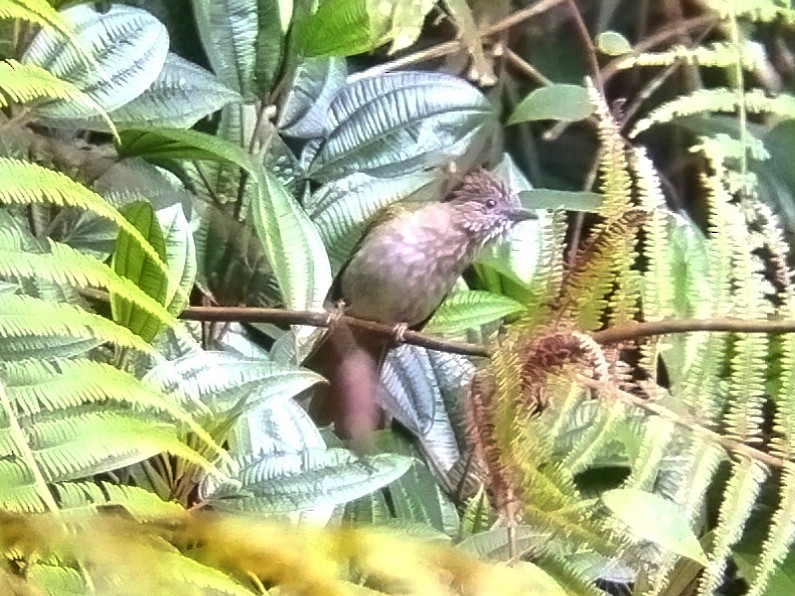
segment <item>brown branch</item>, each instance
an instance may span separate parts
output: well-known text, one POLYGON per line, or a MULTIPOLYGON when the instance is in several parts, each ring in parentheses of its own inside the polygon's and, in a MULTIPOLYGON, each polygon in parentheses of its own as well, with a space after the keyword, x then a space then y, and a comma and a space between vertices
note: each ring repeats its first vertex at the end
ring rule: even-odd
MULTIPOLYGON (((245 307, 202 307, 192 306, 185 309, 180 315, 180 319, 210 322, 264 322, 297 325, 308 325, 318 327, 327 327, 338 324, 360 329, 381 337, 395 338, 396 325, 389 325, 343 315, 337 318, 331 316, 329 312, 305 311, 291 311, 273 308, 245 307)), ((407 330, 400 335, 404 343, 435 350, 470 356, 489 357, 489 351, 485 346, 436 338, 419 332, 407 330)))
MULTIPOLYGON (((308 325, 318 327, 328 327, 336 321, 381 337, 395 338, 396 326, 365 320, 343 315, 336 319, 324 311, 293 311, 277 308, 214 306, 187 306, 178 317, 182 319, 206 322, 228 322, 271 323, 287 325, 308 325)), ((773 320, 705 319, 678 319, 671 320, 644 322, 619 326, 591 333, 592 339, 602 345, 631 341, 649 337, 695 332, 761 333, 776 334, 795 332, 795 320, 787 319, 773 320)), ((489 347, 476 344, 441 339, 420 332, 408 330, 401 335, 402 342, 425 348, 469 356, 490 357, 489 347)), ((109 298, 107 292, 83 287, 81 294, 92 301, 108 303, 109 298)))
POLYGON ((795 320, 744 320, 728 319, 681 319, 646 322, 620 326, 592 333, 592 337, 598 344, 612 344, 649 337, 694 332, 768 333, 777 334, 795 332, 795 320))

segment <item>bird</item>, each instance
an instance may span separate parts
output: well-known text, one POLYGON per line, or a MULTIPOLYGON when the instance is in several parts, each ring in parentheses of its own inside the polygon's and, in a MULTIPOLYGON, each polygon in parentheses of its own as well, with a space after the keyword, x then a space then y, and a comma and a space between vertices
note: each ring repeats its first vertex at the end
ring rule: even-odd
MULTIPOLYGON (((478 168, 463 176, 457 187, 442 202, 398 203, 388 206, 374 216, 348 260, 335 279, 328 297, 334 304, 342 304, 345 315, 403 328, 420 329, 452 289, 458 279, 483 249, 506 234, 519 222, 535 218, 534 212, 521 206, 518 199, 496 175, 483 168, 478 168)), ((320 347, 304 364, 326 377, 330 384, 315 395, 310 411, 319 422, 334 422, 335 433, 364 450, 381 417, 381 410, 376 398, 379 382, 379 370, 386 352, 395 342, 340 323, 331 326, 320 347)))

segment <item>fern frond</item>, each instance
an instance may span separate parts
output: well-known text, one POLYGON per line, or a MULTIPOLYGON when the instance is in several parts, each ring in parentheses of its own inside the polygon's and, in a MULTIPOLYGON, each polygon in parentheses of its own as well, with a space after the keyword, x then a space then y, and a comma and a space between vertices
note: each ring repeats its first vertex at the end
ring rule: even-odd
POLYGON ((781 500, 771 520, 771 526, 762 548, 760 556, 751 581, 748 596, 760 596, 766 593, 766 588, 769 580, 777 569, 777 565, 786 557, 795 539, 795 525, 792 521, 795 517, 795 470, 791 464, 784 468, 781 480, 781 500))
POLYGON ((742 459, 733 464, 732 475, 722 498, 717 528, 715 529, 713 547, 709 556, 710 562, 702 576, 699 588, 699 595, 713 594, 722 581, 728 558, 732 548, 739 540, 758 497, 758 493, 769 471, 758 462, 742 459))
POLYGON ((779 19, 789 22, 795 22, 795 11, 782 5, 778 0, 709 0, 705 3, 713 10, 717 11, 722 19, 734 19, 743 18, 758 22, 769 23, 779 19))
POLYGON ((128 279, 117 274, 105 264, 66 245, 48 239, 49 253, 36 251, 11 229, 0 229, 0 276, 45 280, 61 285, 70 285, 76 288, 89 287, 106 289, 128 303, 132 304, 170 329, 182 339, 195 343, 192 337, 184 329, 178 320, 165 308, 128 279))
POLYGON ((620 58, 615 64, 615 68, 624 70, 638 66, 669 66, 679 62, 686 64, 707 67, 730 67, 740 62, 747 68, 753 68, 759 64, 759 53, 750 42, 745 42, 739 55, 734 44, 727 42, 715 42, 707 44, 703 44, 692 48, 678 45, 662 52, 645 52, 635 55, 626 55, 620 58))
POLYGON ((795 97, 784 94, 773 97, 768 97, 763 89, 754 89, 739 95, 735 90, 727 88, 701 89, 686 95, 681 95, 651 111, 648 116, 637 121, 628 137, 633 138, 655 125, 671 122, 675 119, 698 114, 711 113, 734 113, 742 103, 744 108, 748 113, 759 114, 773 114, 789 119, 795 118, 795 97))
MULTIPOLYGON (((646 211, 639 209, 632 209, 626 211, 619 217, 596 226, 586 244, 579 252, 573 269, 566 272, 561 288, 561 297, 556 301, 562 305, 561 314, 567 319, 574 320, 580 329, 590 330, 599 329, 603 325, 602 316, 608 304, 608 295, 615 281, 626 281, 628 274, 627 268, 634 259, 634 250, 632 246, 636 241, 637 231, 647 217, 646 211)), ((629 299, 632 293, 626 289, 621 295, 629 299)))
MULTIPOLYGON (((52 499, 43 476, 40 480, 42 489, 38 491, 36 484, 37 480, 34 476, 31 467, 23 464, 20 460, 8 459, 0 461, 0 507, 4 511, 10 511, 34 513, 57 510, 57 504, 52 499)), ((0 446, 4 453, 8 452, 13 445, 10 441, 6 441, 10 449, 6 450, 6 444, 0 446)))
POLYGON ((51 27, 64 33, 74 36, 65 20, 46 0, 0 0, 0 19, 15 19, 30 22, 43 27, 51 27))
POLYGON ((121 347, 131 348, 151 356, 159 361, 163 358, 148 344, 135 334, 105 318, 86 311, 76 306, 20 295, 0 295, 0 337, 23 339, 59 336, 78 341, 96 341, 100 343, 109 342, 121 347))
POLYGON ((112 222, 131 236, 168 282, 169 286, 167 295, 177 295, 187 303, 189 298, 155 250, 146 240, 136 227, 105 201, 102 197, 63 174, 25 161, 10 158, 0 157, 0 203, 13 204, 52 204, 58 206, 70 206, 86 210, 112 222))
POLYGON ((654 166, 643 148, 636 148, 633 153, 632 168, 636 176, 639 203, 649 214, 642 228, 644 233, 643 255, 647 264, 644 274, 643 309, 644 320, 660 320, 674 315, 674 285, 671 249, 668 234, 669 215, 665 207, 665 201, 654 166))
POLYGON ((211 464, 182 442, 173 426, 118 408, 105 406, 100 410, 93 411, 88 408, 79 408, 72 411, 50 415, 27 427, 28 435, 32 450, 48 481, 74 480, 131 465, 163 452, 172 454, 213 473, 218 472, 211 464))
POLYGON ((604 199, 600 205, 599 214, 608 221, 620 217, 631 205, 631 181, 629 173, 629 166, 619 126, 615 121, 604 99, 597 91, 593 85, 589 83, 588 88, 589 96, 598 116, 598 131, 602 158, 600 162, 600 173, 602 177, 601 188, 604 199))
POLYGON ((19 337, 13 337, 5 336, 0 343, 0 359, 6 361, 24 360, 38 358, 68 358, 83 355, 103 343, 100 339, 93 339, 73 338, 68 336, 43 333, 39 335, 30 335, 19 337))
POLYGON ((541 244, 533 279, 530 285, 532 292, 531 297, 525 301, 525 309, 520 313, 516 326, 530 329, 544 324, 550 311, 550 304, 560 292, 560 288, 564 275, 565 240, 567 225, 566 214, 562 211, 554 211, 551 216, 549 223, 541 229, 541 244))
POLYGON ((20 415, 27 416, 53 412, 92 403, 102 404, 111 403, 123 404, 139 411, 165 414, 193 433, 213 452, 225 458, 226 453, 194 419, 189 413, 149 385, 124 372, 106 364, 84 360, 43 360, 14 363, 4 363, 0 368, 8 385, 8 392, 13 405, 20 415))
POLYGON ((637 451, 631 459, 631 471, 629 476, 623 483, 622 487, 650 491, 655 487, 664 459, 668 452, 674 450, 675 428, 674 423, 659 416, 652 416, 643 422, 640 429, 641 435, 637 451))
POLYGON ((8 107, 9 101, 21 104, 26 104, 39 100, 66 100, 89 107, 93 113, 101 114, 114 132, 112 123, 103 109, 94 100, 71 83, 58 78, 48 71, 41 67, 33 64, 24 64, 12 59, 0 61, 0 107, 8 107))
POLYGON ((185 510, 182 506, 176 503, 162 500, 156 495, 144 489, 134 486, 119 485, 108 482, 66 482, 53 485, 53 491, 62 510, 71 510, 70 515, 84 514, 86 509, 99 509, 105 507, 123 507, 137 522, 148 522, 162 520, 166 518, 177 519, 185 510))
MULTIPOLYGON (((0 405, 9 428, 7 443, 13 448, 8 455, 17 455, 32 479, 32 488, 36 496, 40 500, 46 511, 57 511, 57 505, 47 487, 44 470, 33 454, 27 438, 22 429, 12 407, 5 387, 0 382, 0 405)), ((28 503, 35 501, 32 496, 23 500, 28 503)))

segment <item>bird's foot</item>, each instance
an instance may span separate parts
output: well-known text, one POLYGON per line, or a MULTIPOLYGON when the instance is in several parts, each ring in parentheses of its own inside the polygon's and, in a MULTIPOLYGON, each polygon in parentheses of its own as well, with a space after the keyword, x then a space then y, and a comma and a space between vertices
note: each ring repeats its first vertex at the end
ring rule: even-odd
POLYGON ((408 324, 404 322, 396 324, 393 328, 393 340, 395 344, 400 345, 405 343, 405 333, 408 329, 408 324))
POLYGON ((343 315, 344 315, 346 306, 343 300, 338 300, 328 312, 328 315, 325 322, 325 326, 330 329, 337 325, 343 315))

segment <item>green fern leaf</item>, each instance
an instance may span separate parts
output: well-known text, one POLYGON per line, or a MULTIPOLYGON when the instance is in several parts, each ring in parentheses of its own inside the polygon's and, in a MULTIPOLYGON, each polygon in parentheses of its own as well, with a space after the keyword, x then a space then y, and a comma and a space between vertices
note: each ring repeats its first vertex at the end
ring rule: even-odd
POLYGON ((167 267, 156 251, 146 240, 138 230, 100 196, 65 175, 22 160, 0 157, 0 203, 13 204, 51 204, 59 206, 70 206, 87 210, 117 225, 134 239, 146 255, 169 281, 169 293, 176 293, 186 300, 186 294, 177 281, 172 279, 167 267))

